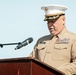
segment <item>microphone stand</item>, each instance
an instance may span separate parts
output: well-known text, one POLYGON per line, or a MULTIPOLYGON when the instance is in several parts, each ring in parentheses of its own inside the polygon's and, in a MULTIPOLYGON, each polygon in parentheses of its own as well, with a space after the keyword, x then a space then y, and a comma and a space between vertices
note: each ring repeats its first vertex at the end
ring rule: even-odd
POLYGON ((3 48, 3 46, 12 45, 17 45, 18 43, 18 45, 22 43, 20 42, 16 43, 10 43, 4 44, 0 44, 0 47, 3 48))

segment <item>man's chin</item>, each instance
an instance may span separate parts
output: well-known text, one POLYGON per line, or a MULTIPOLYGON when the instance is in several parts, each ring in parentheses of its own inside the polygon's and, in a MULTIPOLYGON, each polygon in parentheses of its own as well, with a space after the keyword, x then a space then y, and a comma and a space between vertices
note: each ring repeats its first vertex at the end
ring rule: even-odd
POLYGON ((50 31, 50 32, 53 36, 55 33, 54 31, 50 31))
POLYGON ((55 37, 56 33, 52 32, 50 32, 53 37, 54 35, 55 37))

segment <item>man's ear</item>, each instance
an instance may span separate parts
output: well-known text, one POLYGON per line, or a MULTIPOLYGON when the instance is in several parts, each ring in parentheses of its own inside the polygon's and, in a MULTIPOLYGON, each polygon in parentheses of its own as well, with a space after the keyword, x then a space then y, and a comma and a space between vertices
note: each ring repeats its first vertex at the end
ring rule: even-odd
POLYGON ((63 20, 64 22, 66 18, 64 17, 66 16, 63 16, 63 20))
POLYGON ((62 16, 63 24, 64 26, 65 24, 65 16, 62 16))

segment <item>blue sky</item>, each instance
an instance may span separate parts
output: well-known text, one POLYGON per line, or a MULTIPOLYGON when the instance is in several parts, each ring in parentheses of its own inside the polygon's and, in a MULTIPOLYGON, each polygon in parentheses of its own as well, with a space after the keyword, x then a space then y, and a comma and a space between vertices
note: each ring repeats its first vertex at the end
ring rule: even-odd
POLYGON ((15 50, 15 47, 18 45, 13 45, 3 46, 3 48, 0 48, 0 59, 5 58, 12 58, 23 57, 27 57, 31 52, 32 51, 35 44, 38 38, 45 35, 49 34, 49 33, 46 22, 43 21, 44 17, 44 12, 45 11, 41 10, 41 6, 49 4, 56 4, 65 5, 69 8, 68 9, 66 12, 66 26, 69 31, 76 33, 76 25, 75 27, 76 21, 76 11, 75 9, 76 5, 76 1, 74 0, 75 1, 69 0, 0 0, 0 44, 12 43, 16 43, 21 42, 30 37, 32 37, 34 39, 33 42, 26 46, 21 48, 22 49, 15 50))

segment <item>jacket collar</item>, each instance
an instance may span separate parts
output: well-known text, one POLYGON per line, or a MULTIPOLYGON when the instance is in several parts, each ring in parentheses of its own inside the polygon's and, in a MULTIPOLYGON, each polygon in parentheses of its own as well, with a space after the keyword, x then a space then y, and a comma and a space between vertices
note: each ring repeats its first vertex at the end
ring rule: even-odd
POLYGON ((61 32, 61 33, 56 36, 59 37, 59 38, 67 32, 66 26, 61 32))

